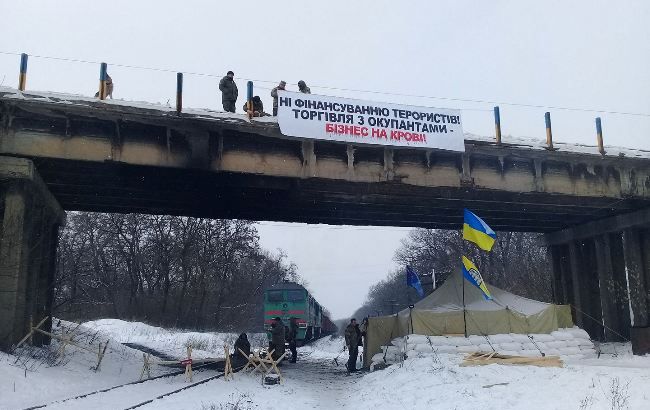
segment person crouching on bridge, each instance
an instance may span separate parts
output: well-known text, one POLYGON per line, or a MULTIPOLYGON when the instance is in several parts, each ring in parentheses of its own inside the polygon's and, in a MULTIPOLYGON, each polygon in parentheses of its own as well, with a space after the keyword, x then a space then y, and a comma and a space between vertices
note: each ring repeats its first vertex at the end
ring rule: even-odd
POLYGON ((285 327, 280 317, 276 317, 273 322, 271 326, 271 343, 269 347, 270 350, 274 350, 272 356, 274 360, 278 360, 285 352, 285 327))
MULTIPOLYGON (((112 79, 108 73, 106 73, 106 85, 105 96, 106 98, 111 97, 109 98, 113 99, 113 95, 114 85, 112 79)), ((95 93, 95 98, 99 98, 99 91, 95 93)))
POLYGON ((296 363, 297 357, 297 348, 296 350, 297 342, 297 334, 298 328, 296 318, 292 317, 290 320, 287 340, 289 344, 289 348, 292 354, 291 363, 296 363))
POLYGON ((238 91, 236 83, 234 81, 234 74, 232 71, 228 71, 226 76, 221 79, 219 83, 219 89, 222 93, 222 100, 223 108, 226 112, 230 112, 235 113, 235 105, 238 95, 238 91))
POLYGON ((237 367, 246 363, 250 354, 250 343, 248 340, 246 333, 241 333, 236 341, 234 345, 234 352, 232 356, 233 366, 237 367))
POLYGON ((286 86, 286 82, 284 81, 280 81, 279 85, 273 88, 271 92, 271 95, 273 99, 273 116, 277 116, 278 110, 278 91, 284 91, 286 86))
POLYGON ((358 353, 358 348, 361 343, 361 332, 355 318, 352 318, 347 326, 345 330, 345 340, 346 346, 349 351, 349 359, 347 363, 347 368, 348 372, 357 372, 356 364, 358 353))
POLYGON ((251 117, 258 117, 269 116, 269 114, 264 112, 263 102, 259 96, 254 96, 252 99, 253 106, 251 111, 248 106, 248 102, 244 103, 243 110, 251 117))
POLYGON ((300 80, 298 83, 298 87, 300 92, 306 94, 311 94, 311 93, 310 89, 303 80, 300 80))

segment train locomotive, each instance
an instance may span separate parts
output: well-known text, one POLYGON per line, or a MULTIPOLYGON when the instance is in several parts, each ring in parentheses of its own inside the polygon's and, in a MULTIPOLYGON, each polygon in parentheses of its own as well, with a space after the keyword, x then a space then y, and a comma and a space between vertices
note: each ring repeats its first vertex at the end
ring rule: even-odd
POLYGON ((298 326, 296 341, 299 346, 323 336, 335 333, 337 329, 333 323, 324 313, 324 309, 304 287, 294 282, 285 281, 277 284, 265 290, 264 295, 264 328, 270 340, 271 322, 276 317, 280 317, 283 321, 284 325, 288 326, 291 318, 295 318, 298 326))

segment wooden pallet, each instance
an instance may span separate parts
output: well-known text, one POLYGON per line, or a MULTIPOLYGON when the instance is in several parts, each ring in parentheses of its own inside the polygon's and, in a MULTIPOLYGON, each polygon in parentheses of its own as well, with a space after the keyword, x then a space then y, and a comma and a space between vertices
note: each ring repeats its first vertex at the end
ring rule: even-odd
POLYGON ((476 353, 469 354, 460 365, 461 367, 472 366, 477 366, 493 364, 510 365, 525 365, 543 367, 562 367, 564 362, 557 356, 535 357, 530 357, 506 355, 500 354, 496 352, 474 352, 476 353))

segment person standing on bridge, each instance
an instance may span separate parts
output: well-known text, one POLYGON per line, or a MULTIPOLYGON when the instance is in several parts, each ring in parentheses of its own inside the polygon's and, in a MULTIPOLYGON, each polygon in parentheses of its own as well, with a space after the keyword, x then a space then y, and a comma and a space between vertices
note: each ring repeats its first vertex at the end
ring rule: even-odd
POLYGON ((238 95, 238 91, 236 83, 234 81, 234 71, 228 71, 226 76, 221 79, 219 83, 219 89, 222 93, 222 100, 223 108, 226 112, 230 112, 235 113, 235 105, 238 95))
POLYGON ((286 86, 286 82, 284 81, 280 81, 279 85, 273 88, 271 92, 271 95, 273 99, 273 116, 277 116, 278 110, 278 91, 284 91, 286 86))
POLYGON ((310 88, 306 85, 305 81, 301 80, 298 83, 298 87, 300 92, 306 94, 311 94, 310 88))
POLYGON ((345 330, 345 340, 346 346, 349 351, 349 359, 347 363, 347 368, 348 372, 357 372, 356 364, 358 353, 358 348, 360 344, 361 340, 361 332, 355 318, 352 318, 347 326, 345 330))

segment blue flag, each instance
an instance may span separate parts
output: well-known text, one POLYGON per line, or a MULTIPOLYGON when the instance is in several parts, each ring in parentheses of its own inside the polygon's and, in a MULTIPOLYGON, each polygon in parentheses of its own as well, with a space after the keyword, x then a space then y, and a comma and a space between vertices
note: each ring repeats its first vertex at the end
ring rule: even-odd
POLYGON ((417 291, 421 298, 424 296, 424 292, 422 288, 420 280, 418 275, 411 267, 407 265, 406 268, 407 282, 407 286, 413 287, 417 291))

